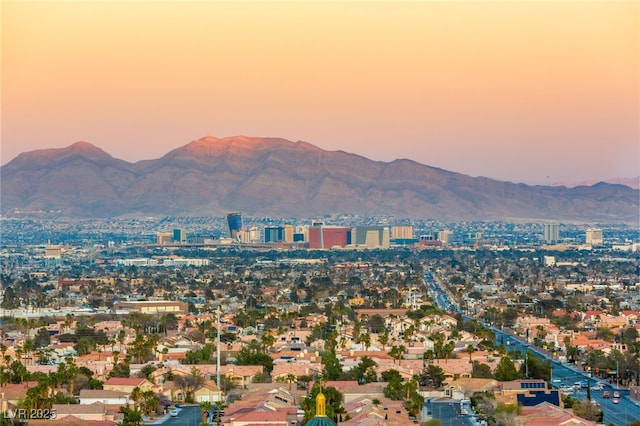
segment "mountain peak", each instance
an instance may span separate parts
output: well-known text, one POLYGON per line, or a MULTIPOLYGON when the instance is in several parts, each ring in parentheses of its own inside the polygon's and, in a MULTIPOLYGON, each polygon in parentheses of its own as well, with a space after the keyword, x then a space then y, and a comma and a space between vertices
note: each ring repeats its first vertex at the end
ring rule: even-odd
POLYGON ((79 156, 93 160, 115 159, 110 155, 101 149, 90 143, 85 141, 79 141, 64 148, 55 148, 35 150, 22 153, 13 160, 7 164, 7 166, 29 162, 40 164, 45 164, 49 162, 63 159, 75 156, 79 156))
POLYGON ((238 154, 254 152, 257 150, 263 151, 275 148, 292 147, 299 145, 286 139, 276 138, 252 137, 242 135, 220 138, 208 136, 195 140, 184 146, 173 151, 177 153, 186 153, 190 155, 212 157, 225 155, 231 152, 238 154))
POLYGON ((85 141, 78 141, 68 146, 66 149, 70 151, 81 152, 86 152, 84 153, 93 152, 105 152, 89 142, 85 141))

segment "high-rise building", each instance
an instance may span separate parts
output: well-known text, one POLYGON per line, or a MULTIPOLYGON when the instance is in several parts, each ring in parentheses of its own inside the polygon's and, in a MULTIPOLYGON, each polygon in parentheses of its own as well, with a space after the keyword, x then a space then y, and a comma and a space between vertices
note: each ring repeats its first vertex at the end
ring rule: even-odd
POLYGON ((393 226, 391 229, 391 239, 412 239, 413 237, 413 230, 412 226, 393 226))
POLYGON ((301 241, 308 242, 309 240, 309 226, 307 225, 299 225, 301 226, 296 226, 294 230, 294 241, 301 241))
POLYGON ((253 226, 246 232, 244 233, 248 234, 248 242, 260 242, 261 240, 261 233, 259 228, 255 226, 253 226))
POLYGON ((173 232, 172 237, 172 241, 175 242, 183 243, 187 241, 187 233, 185 229, 180 228, 178 229, 174 229, 173 232))
POLYGON ((235 239, 239 239, 239 233, 243 230, 242 213, 240 212, 235 212, 227 214, 227 221, 229 229, 229 237, 235 239))
POLYGON ((444 231, 439 231, 437 235, 437 240, 442 242, 443 245, 449 245, 453 236, 453 232, 449 230, 442 230, 444 231))
POLYGON ((602 229, 596 228, 590 228, 586 230, 585 236, 586 244, 595 245, 601 245, 604 243, 602 229))
POLYGON ((285 227, 281 226, 271 226, 264 228, 264 243, 270 243, 281 242, 285 241, 285 227))
POLYGON ((314 249, 329 249, 335 247, 344 247, 349 244, 351 244, 351 228, 345 227, 340 227, 326 226, 321 222, 314 222, 309 229, 309 248, 314 249))
POLYGON ((352 238, 352 244, 358 246, 362 246, 370 248, 389 248, 390 241, 389 240, 389 228, 381 226, 365 226, 356 228, 351 232, 352 238))
POLYGON ((546 244, 553 244, 558 243, 560 239, 559 236, 559 226, 557 222, 550 222, 544 224, 544 240, 546 244))
POLYGON ((293 225, 284 225, 284 242, 291 243, 294 241, 294 229, 293 225))
POLYGON ((163 232, 165 233, 158 233, 156 236, 156 244, 161 245, 170 243, 172 239, 172 234, 167 232, 163 232))

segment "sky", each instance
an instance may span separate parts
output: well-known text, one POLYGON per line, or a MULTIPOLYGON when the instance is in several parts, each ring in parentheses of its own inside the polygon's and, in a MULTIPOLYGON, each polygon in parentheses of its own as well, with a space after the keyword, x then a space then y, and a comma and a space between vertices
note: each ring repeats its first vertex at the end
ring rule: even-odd
POLYGON ((116 157, 131 162, 155 158, 204 136, 225 137, 239 135, 303 140, 326 150, 342 150, 385 162, 403 158, 465 174, 536 185, 640 176, 640 2, 460 1, 299 1, 295 2, 141 1, 76 2, 10 0, 1 2, 1 163, 5 164, 22 152, 48 148, 61 148, 83 139, 116 157))

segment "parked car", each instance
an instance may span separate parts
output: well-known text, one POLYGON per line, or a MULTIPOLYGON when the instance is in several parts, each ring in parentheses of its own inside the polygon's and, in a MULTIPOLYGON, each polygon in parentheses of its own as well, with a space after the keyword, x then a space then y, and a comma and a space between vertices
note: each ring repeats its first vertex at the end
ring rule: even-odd
POLYGON ((614 391, 613 396, 615 398, 619 398, 621 397, 621 393, 618 391, 614 391))
POLYGON ((611 397, 611 392, 609 391, 604 391, 602 395, 603 397, 603 398, 607 399, 611 397))
POLYGON ((171 417, 177 417, 178 415, 178 411, 174 409, 174 411, 173 409, 170 413, 171 417))
POLYGON ((612 400, 613 404, 618 404, 619 402, 619 398, 615 398, 615 396, 612 400))

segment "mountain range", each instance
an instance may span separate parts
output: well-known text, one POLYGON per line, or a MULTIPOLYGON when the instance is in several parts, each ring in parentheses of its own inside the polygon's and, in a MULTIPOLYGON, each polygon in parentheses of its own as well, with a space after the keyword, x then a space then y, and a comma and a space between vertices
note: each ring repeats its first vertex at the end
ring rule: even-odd
POLYGON ((65 217, 88 218, 142 215, 221 215, 230 211, 241 211, 250 216, 295 217, 315 217, 327 214, 347 213, 371 216, 380 215, 458 221, 475 220, 536 221, 547 220, 638 224, 640 191, 623 185, 602 183, 572 188, 518 184, 481 177, 472 177, 403 159, 387 162, 374 161, 358 155, 341 151, 326 151, 306 142, 272 138, 237 137, 225 138, 205 137, 173 150, 158 159, 130 163, 116 158, 87 142, 77 142, 65 148, 32 151, 21 154, 0 168, 2 214, 10 214, 17 211, 58 211, 65 217))

